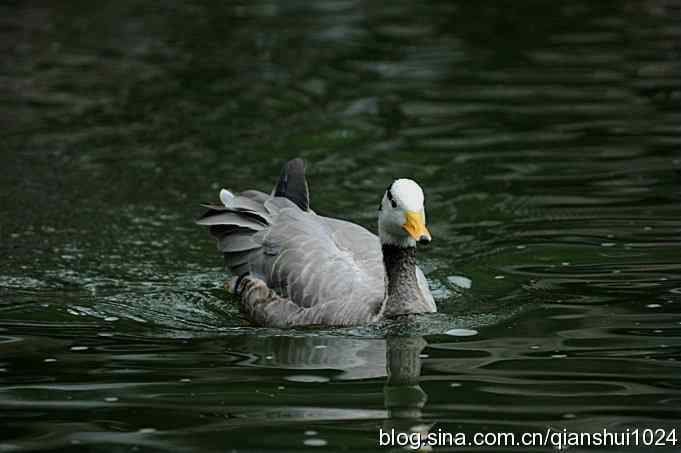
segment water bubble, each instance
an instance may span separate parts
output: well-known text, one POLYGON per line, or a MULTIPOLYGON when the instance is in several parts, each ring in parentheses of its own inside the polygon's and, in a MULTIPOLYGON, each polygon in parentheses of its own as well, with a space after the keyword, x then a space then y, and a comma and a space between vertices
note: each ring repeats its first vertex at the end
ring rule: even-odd
POLYGON ((105 400, 103 401, 110 402, 116 402, 120 399, 117 397, 107 397, 103 399, 105 400))
POLYGON ((493 278, 498 279, 503 279, 506 277, 502 275, 497 275, 493 278))
POLYGON ((187 378, 183 378, 179 380, 181 381, 179 382, 186 383, 191 382, 191 379, 187 378))
POLYGON ((73 346, 69 349, 72 351, 84 351, 89 349, 88 346, 73 346))
POLYGON ((114 322, 119 320, 119 318, 115 316, 109 316, 103 319, 107 322, 114 322))
POLYGON ((303 433, 307 436, 315 436, 319 433, 317 431, 311 430, 307 430, 303 433))
POLYGON ((448 282, 452 284, 461 288, 467 289, 471 288, 472 284, 471 280, 465 277, 461 276, 448 276, 447 278, 448 282))
POLYGON ((452 329, 445 332, 446 335, 455 336, 473 336, 478 334, 478 331, 471 329, 452 329))
POLYGON ((323 439, 317 438, 312 438, 304 440, 303 444, 307 446, 321 447, 327 445, 327 441, 323 439))
POLYGON ((138 430, 139 433, 147 434, 148 433, 152 433, 156 432, 156 429, 154 428, 143 428, 138 430))
POLYGON ((291 375, 284 377, 284 379, 292 382, 309 383, 322 383, 329 382, 329 378, 323 376, 313 375, 291 375))
POLYGON ((44 361, 46 363, 52 363, 57 361, 57 359, 53 358, 45 358, 44 361))
POLYGON ((660 308, 661 306, 661 304, 653 303, 649 304, 648 304, 644 307, 649 308, 660 308))

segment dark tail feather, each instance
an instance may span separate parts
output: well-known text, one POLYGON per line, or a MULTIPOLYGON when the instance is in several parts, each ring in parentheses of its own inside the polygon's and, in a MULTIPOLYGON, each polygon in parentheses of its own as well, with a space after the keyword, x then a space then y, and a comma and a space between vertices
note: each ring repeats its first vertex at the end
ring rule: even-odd
POLYGON ((287 198, 293 202, 304 211, 309 210, 309 192, 307 182, 305 176, 305 166, 304 161, 300 158, 296 158, 287 162, 282 168, 279 179, 273 193, 274 196, 287 198))

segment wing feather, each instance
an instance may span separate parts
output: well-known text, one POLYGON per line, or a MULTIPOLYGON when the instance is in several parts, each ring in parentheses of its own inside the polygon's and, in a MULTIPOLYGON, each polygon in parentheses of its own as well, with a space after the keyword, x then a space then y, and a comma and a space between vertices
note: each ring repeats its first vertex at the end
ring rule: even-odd
POLYGON ((309 212, 303 212, 289 200, 281 198, 273 198, 265 201, 265 207, 272 214, 273 224, 264 234, 264 244, 271 249, 279 251, 274 256, 260 260, 257 271, 266 277, 267 284, 281 294, 285 294, 298 305, 308 307, 331 301, 343 300, 347 304, 376 304, 381 302, 384 294, 384 270, 382 264, 379 240, 364 228, 347 222, 332 220, 333 226, 329 225, 328 219, 309 212), (341 224, 346 225, 347 232, 341 224))
POLYGON ((242 212, 220 211, 210 210, 197 220, 196 223, 200 225, 210 226, 215 225, 232 225, 257 231, 265 229, 266 225, 258 216, 246 211, 242 212))

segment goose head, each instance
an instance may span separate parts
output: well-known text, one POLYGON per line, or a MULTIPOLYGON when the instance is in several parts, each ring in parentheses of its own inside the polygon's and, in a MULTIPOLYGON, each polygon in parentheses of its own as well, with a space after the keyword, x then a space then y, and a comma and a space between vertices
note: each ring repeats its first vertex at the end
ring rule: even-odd
POLYGON ((426 226, 426 221, 424 205, 424 195, 420 186, 414 181, 410 179, 397 179, 386 190, 379 206, 378 223, 379 237, 383 245, 395 245, 401 247, 415 247, 417 242, 421 244, 428 244, 431 240, 431 236, 426 226))

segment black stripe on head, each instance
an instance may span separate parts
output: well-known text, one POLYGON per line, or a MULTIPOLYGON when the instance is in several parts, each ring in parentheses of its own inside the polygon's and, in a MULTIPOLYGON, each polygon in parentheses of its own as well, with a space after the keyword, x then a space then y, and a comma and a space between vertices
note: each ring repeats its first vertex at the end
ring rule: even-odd
POLYGON ((390 202, 393 209, 397 208, 397 204, 395 201, 391 191, 393 184, 392 182, 388 187, 386 193, 387 197, 390 202))

